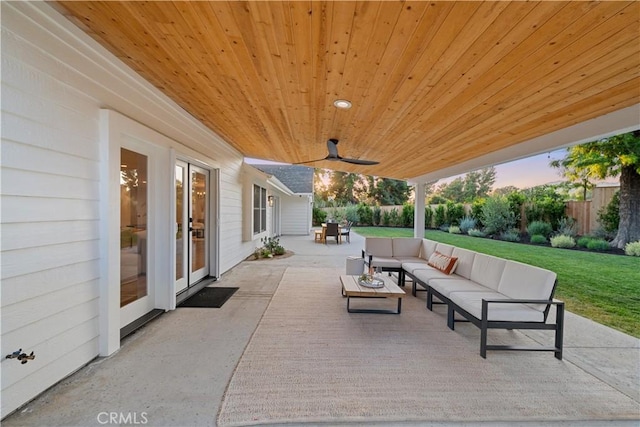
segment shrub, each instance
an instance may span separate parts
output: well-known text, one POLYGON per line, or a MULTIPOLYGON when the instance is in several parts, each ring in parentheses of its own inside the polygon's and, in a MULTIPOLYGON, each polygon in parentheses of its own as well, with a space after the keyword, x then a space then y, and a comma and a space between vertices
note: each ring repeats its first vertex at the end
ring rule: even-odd
POLYGON ((548 242, 547 238, 543 235, 537 234, 531 236, 530 241, 533 244, 544 244, 548 243, 548 242))
POLYGON ((372 216, 372 224, 375 225, 381 225, 381 209, 379 206, 375 206, 373 209, 372 216))
POLYGON ((482 209, 485 227, 485 232, 488 234, 499 234, 514 227, 516 222, 514 215, 510 208, 510 205, 506 197, 502 196, 495 196, 487 199, 482 209))
POLYGON ((556 191, 556 186, 539 186, 525 191, 529 202, 525 209, 525 214, 528 222, 539 221, 545 221, 551 224, 555 229, 558 225, 559 220, 565 217, 565 205, 564 196, 556 191))
POLYGON ((617 233, 617 230, 609 231, 605 230, 601 225, 600 227, 598 227, 594 230, 592 230, 591 234, 596 238, 600 238, 605 240, 609 240, 609 241, 614 239, 617 233))
POLYGON ((602 227, 606 232, 614 233, 617 231, 619 224, 619 192, 616 192, 613 196, 611 200, 608 205, 599 210, 597 215, 598 221, 602 227))
POLYGON ((513 191, 507 195, 507 199, 509 203, 512 212, 513 212, 517 227, 520 228, 521 213, 521 209, 522 205, 526 202, 526 196, 522 192, 518 191, 513 191))
POLYGON ((625 253, 630 256, 639 256, 640 258, 640 241, 635 241, 637 242, 631 242, 626 244, 625 247, 625 253))
POLYGON ((382 214, 382 216, 381 225, 386 226, 390 226, 391 222, 391 216, 390 212, 385 210, 382 214))
POLYGON ((264 237, 260 239, 264 246, 260 251, 261 257, 269 257, 273 254, 277 255, 281 255, 285 253, 285 249, 281 246, 278 237, 264 237))
POLYGON ((478 198, 473 201, 471 208, 471 215, 477 222, 477 226, 482 227, 484 224, 484 217, 482 212, 484 205, 486 202, 486 198, 478 198))
POLYGON ((553 230, 551 224, 543 221, 532 221, 527 227, 527 231, 531 236, 536 235, 541 235, 547 238, 552 234, 553 230))
POLYGON ((397 208, 392 208, 390 212, 389 213, 389 225, 397 227, 402 225, 402 218, 397 208))
POLYGON ((434 195, 429 199, 427 203, 431 205, 441 204, 445 204, 448 200, 442 196, 437 194, 435 195, 434 195))
POLYGON ((435 211, 434 222, 435 228, 439 228, 446 223, 446 211, 444 205, 438 205, 435 211))
POLYGON ((348 205, 345 209, 345 216, 346 220, 355 223, 359 223, 360 219, 358 212, 358 207, 355 205, 348 205))
POLYGON ((363 203, 359 203, 357 206, 357 211, 359 218, 358 223, 362 225, 373 225, 373 212, 371 208, 363 203))
POLYGON ((449 226, 448 231, 449 233, 454 234, 461 234, 461 230, 460 227, 456 226, 449 226))
POLYGON ((469 216, 465 216, 460 222, 460 230, 463 234, 467 234, 470 229, 474 229, 476 226, 476 220, 469 216))
POLYGON ((553 236, 550 240, 551 244, 552 247, 557 248, 572 248, 576 246, 576 243, 573 237, 564 235, 558 235, 554 237, 553 236))
POLYGON ((312 211, 313 223, 315 225, 319 225, 322 223, 326 222, 327 213, 323 210, 316 207, 313 207, 312 211))
POLYGON ((520 237, 518 231, 516 230, 507 230, 509 231, 502 232, 500 235, 501 240, 512 242, 516 242, 520 241, 520 237))
POLYGON ((475 237, 485 237, 486 235, 486 233, 480 230, 473 228, 475 229, 470 229, 468 232, 469 235, 475 237))
POLYGON ((590 250, 601 251, 607 251, 611 249, 609 244, 606 240, 600 239, 593 239, 588 242, 586 247, 590 250))
POLYGON ((577 232, 577 224, 574 218, 565 217, 560 219, 558 223, 558 234, 568 235, 574 237, 576 236, 577 232))
POLYGON ((446 207, 446 222, 452 225, 459 225, 461 220, 465 215, 464 205, 460 203, 447 202, 446 207))
POLYGON ((413 205, 408 203, 404 203, 403 206, 402 210, 401 217, 402 226, 406 227, 410 227, 413 226, 414 222, 414 207, 413 205))
POLYGON ((588 243, 597 238, 590 236, 581 236, 577 241, 577 246, 583 248, 587 248, 588 243))
POLYGON ((430 206, 426 206, 428 207, 425 207, 425 228, 430 228, 432 227, 433 215, 433 211, 430 206))

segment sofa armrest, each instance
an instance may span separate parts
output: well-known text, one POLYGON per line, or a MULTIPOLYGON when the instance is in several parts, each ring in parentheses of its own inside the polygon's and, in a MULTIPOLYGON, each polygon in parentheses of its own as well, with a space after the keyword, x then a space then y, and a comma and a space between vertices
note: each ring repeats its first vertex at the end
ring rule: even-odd
POLYGON ((557 360, 562 360, 563 348, 564 305, 563 301, 556 300, 522 299, 502 300, 488 299, 482 299, 482 318, 480 322, 481 336, 481 346, 480 353, 481 357, 486 358, 486 350, 520 350, 543 351, 553 351, 557 360), (488 320, 488 307, 489 303, 518 304, 540 304, 555 305, 557 308, 556 316, 554 324, 546 324, 546 311, 544 324, 533 324, 526 322, 491 322, 491 327, 488 320), (500 345, 487 345, 487 331, 489 327, 523 329, 546 329, 555 331, 555 343, 553 347, 544 347, 538 348, 520 347, 500 345))
MULTIPOLYGON (((544 317, 546 322, 548 311, 548 307, 554 304, 557 308, 556 323, 561 326, 563 322, 564 312, 564 302, 559 300, 521 299, 482 299, 481 323, 486 326, 488 323, 488 312, 490 303, 494 304, 498 303, 503 304, 536 304, 547 305, 547 310, 545 310, 544 317)), ((495 322, 498 323, 506 323, 504 322, 495 322)))

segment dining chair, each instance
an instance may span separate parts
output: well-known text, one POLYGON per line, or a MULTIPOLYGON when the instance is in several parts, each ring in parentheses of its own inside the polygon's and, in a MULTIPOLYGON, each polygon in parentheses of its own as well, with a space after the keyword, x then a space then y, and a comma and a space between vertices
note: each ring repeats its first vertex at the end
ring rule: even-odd
POLYGON ((353 222, 352 221, 348 221, 346 226, 343 226, 340 231, 341 236, 346 236, 346 240, 349 244, 350 242, 350 229, 353 224, 353 222))
POLYGON ((339 224, 337 223, 327 223, 325 231, 325 236, 324 240, 326 245, 329 236, 330 237, 335 237, 336 239, 336 244, 338 244, 341 237, 339 230, 339 224))

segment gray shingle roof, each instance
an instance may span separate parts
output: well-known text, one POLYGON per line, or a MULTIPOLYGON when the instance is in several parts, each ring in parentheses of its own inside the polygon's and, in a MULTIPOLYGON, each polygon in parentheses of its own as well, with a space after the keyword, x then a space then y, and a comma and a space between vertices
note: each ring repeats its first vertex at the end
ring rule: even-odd
POLYGON ((276 177, 281 182, 287 186, 293 193, 313 193, 313 181, 314 169, 309 167, 296 165, 277 165, 253 164, 254 167, 268 174, 276 177))

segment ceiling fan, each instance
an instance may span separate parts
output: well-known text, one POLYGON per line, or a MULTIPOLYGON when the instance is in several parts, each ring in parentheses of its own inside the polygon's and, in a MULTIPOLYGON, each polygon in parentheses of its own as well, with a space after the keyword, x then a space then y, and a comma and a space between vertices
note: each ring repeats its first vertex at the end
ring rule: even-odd
POLYGON ((337 148, 338 140, 333 138, 327 140, 327 146, 328 154, 326 157, 314 160, 296 163, 293 164, 300 164, 311 163, 324 160, 333 161, 340 161, 353 164, 362 165, 375 165, 380 163, 377 161, 358 159, 346 158, 339 156, 337 148))

